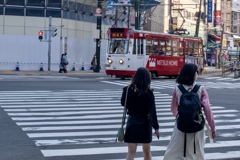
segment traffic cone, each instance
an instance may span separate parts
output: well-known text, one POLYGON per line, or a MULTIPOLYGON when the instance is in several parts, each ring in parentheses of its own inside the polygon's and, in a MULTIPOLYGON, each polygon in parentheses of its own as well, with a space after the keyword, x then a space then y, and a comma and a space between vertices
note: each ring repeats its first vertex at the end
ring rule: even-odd
POLYGON ((15 71, 20 71, 19 66, 19 62, 17 62, 16 66, 15 71))
POLYGON ((82 65, 81 70, 84 71, 84 63, 82 63, 82 65))
POLYGON ((39 71, 44 71, 43 68, 43 63, 40 63, 40 67, 39 71))
POLYGON ((75 63, 73 63, 73 66, 72 71, 76 71, 75 68, 75 63))

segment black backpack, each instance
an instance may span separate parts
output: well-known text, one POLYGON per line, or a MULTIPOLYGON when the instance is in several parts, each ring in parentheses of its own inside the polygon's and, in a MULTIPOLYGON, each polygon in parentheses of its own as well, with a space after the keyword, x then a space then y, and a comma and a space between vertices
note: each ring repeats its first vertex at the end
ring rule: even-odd
MULTIPOLYGON (((184 156, 185 158, 186 150, 186 133, 195 133, 202 130, 203 129, 205 124, 205 120, 202 113, 201 109, 201 105, 199 97, 197 93, 198 89, 199 90, 200 87, 201 86, 196 84, 192 90, 191 91, 187 91, 183 86, 184 85, 180 84, 178 86, 179 89, 182 93, 178 107, 177 124, 177 128, 181 131, 185 133, 184 148, 184 156)), ((195 134, 194 137, 194 153, 196 153, 195 144, 195 134)))

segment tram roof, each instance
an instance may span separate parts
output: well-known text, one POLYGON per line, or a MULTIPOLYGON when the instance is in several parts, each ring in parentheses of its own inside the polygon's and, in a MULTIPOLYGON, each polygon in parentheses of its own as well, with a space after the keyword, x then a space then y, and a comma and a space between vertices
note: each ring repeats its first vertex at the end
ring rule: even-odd
POLYGON ((203 39, 201 37, 197 37, 184 35, 179 35, 173 34, 163 33, 150 31, 138 30, 132 30, 134 29, 130 30, 130 33, 139 33, 150 34, 161 35, 175 37, 179 37, 190 38, 199 39, 203 39))

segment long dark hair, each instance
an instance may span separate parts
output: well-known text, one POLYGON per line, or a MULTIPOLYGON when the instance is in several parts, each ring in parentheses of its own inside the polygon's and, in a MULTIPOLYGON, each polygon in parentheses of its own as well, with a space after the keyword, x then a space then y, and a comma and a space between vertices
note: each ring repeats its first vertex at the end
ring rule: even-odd
POLYGON ((188 63, 184 65, 181 70, 179 75, 176 80, 177 83, 187 85, 193 85, 195 79, 195 75, 198 71, 197 65, 188 63))
POLYGON ((134 89, 138 91, 140 95, 141 94, 147 92, 150 87, 151 82, 151 78, 149 70, 143 67, 140 67, 136 72, 132 80, 131 85, 131 86, 135 88, 134 89))

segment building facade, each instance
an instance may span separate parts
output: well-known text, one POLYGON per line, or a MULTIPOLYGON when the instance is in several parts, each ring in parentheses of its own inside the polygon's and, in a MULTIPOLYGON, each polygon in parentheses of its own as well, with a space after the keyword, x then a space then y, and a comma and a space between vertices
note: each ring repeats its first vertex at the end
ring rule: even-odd
MULTIPOLYGON (((95 53, 96 48, 96 44, 93 39, 96 38, 96 20, 95 12, 96 13, 97 0, 86 0, 88 1, 80 0, 0 0, 0 41, 1 45, 0 54, 1 58, 0 63, 0 70, 13 70, 18 62, 20 70, 38 70, 41 63, 46 71, 48 64, 48 57, 50 56, 51 60, 50 62, 51 70, 59 70, 60 55, 66 52, 68 53, 69 67, 68 65, 70 71, 74 64, 77 69, 81 68, 83 65, 89 68, 92 57, 95 53), (53 27, 57 29, 57 37, 51 37, 51 51, 49 56, 49 48, 48 42, 40 41, 38 39, 38 33, 41 29, 44 33, 44 39, 48 39, 49 28, 50 24, 50 17, 52 17, 51 22, 53 27)), ((105 14, 106 8, 106 1, 103 1, 102 6, 102 21, 101 30, 102 34, 101 49, 101 66, 104 67, 106 58, 105 56, 107 40, 107 32, 109 27, 114 24, 114 16, 105 14)), ((119 20, 117 21, 119 26, 126 26, 126 21, 119 20)))
MULTIPOLYGON (((93 40, 98 37, 99 32, 96 28, 97 19, 95 15, 98 0, 0 0, 0 42, 3 46, 0 50, 1 59, 0 62, 0 70, 14 70, 18 62, 20 70, 38 70, 42 63, 45 71, 47 69, 49 54, 49 46, 48 42, 38 41, 38 33, 40 30, 44 31, 44 38, 48 39, 50 17, 52 17, 51 23, 57 30, 57 36, 51 38, 51 50, 50 54, 51 60, 51 70, 58 70, 61 53, 68 52, 69 70, 74 66, 77 70, 83 66, 87 69, 91 67, 90 63, 92 58, 96 51, 96 42, 93 40)), ((142 10, 142 18, 143 29, 146 30, 167 33, 171 33, 180 29, 184 30, 183 34, 187 34, 191 36, 195 36, 197 27, 196 28, 199 8, 201 11, 201 19, 199 23, 198 36, 202 37, 206 46, 207 55, 205 54, 207 59, 213 60, 216 53, 216 45, 219 41, 220 32, 213 29, 219 27, 220 23, 224 22, 225 31, 233 32, 239 35, 240 31, 239 22, 240 14, 238 10, 239 4, 238 0, 155 0, 162 3, 142 10), (212 1, 211 8, 211 12, 209 12, 209 2, 212 1), (236 9, 231 9, 234 5, 236 9), (213 20, 208 22, 209 18, 213 20), (200 9, 200 3, 202 4, 200 9)), ((113 7, 118 9, 118 15, 111 14, 107 14, 107 0, 103 0, 102 4, 101 47, 101 55, 100 60, 101 64, 101 68, 104 68, 106 57, 107 38, 108 28, 115 24, 118 27, 130 27, 134 28, 134 14, 135 16, 134 6, 130 7, 130 19, 128 19, 127 14, 123 14, 123 7, 113 7)), ((153 0, 146 0, 146 2, 151 4, 153 0)), ((130 0, 131 3, 134 4, 134 0, 130 0)), ((115 3, 119 0, 113 0, 115 3)))

